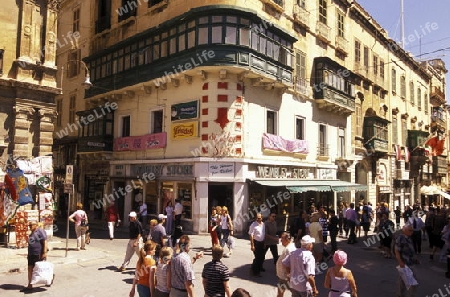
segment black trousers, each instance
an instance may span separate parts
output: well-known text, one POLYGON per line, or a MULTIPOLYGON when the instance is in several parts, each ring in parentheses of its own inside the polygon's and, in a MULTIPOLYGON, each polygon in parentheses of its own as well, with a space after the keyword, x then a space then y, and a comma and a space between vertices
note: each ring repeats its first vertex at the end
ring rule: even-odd
POLYGON ((350 231, 349 237, 347 242, 351 244, 353 244, 357 242, 356 237, 355 229, 356 227, 356 223, 354 221, 348 220, 347 223, 349 227, 350 231))
POLYGON ((179 215, 175 215, 175 226, 177 226, 181 225, 181 214, 179 215))
POLYGON ((412 242, 414 247, 414 251, 417 253, 421 253, 421 247, 422 241, 421 230, 417 231, 414 231, 411 237, 412 242))
POLYGON ((268 250, 270 249, 271 252, 273 257, 274 263, 275 265, 279 257, 278 252, 277 245, 265 245, 264 255, 264 259, 268 250))
POLYGON ((331 252, 334 253, 337 249, 337 243, 336 238, 338 234, 338 233, 337 229, 336 231, 330 231, 331 247, 331 252))
POLYGON ((259 275, 265 259, 265 253, 264 242, 256 241, 255 239, 254 244, 255 249, 253 250, 254 255, 254 259, 252 265, 252 270, 255 275, 259 275))

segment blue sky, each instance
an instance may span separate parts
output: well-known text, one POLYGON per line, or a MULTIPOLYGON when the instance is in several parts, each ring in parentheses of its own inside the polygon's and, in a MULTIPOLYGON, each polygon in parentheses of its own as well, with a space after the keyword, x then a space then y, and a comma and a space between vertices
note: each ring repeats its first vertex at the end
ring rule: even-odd
MULTIPOLYGON (((450 1, 446 0, 404 0, 405 45, 405 49, 413 54, 418 59, 423 60, 427 60, 435 58, 440 58, 444 60, 446 64, 446 68, 450 70, 450 1), (439 50, 447 48, 447 50, 439 50), (415 37, 420 35, 420 38, 415 37)), ((356 0, 388 33, 391 38, 397 41, 401 41, 400 12, 400 0, 356 0)), ((449 97, 449 86, 447 86, 447 102, 450 102, 449 97)), ((447 73, 447 81, 449 76, 447 73)))

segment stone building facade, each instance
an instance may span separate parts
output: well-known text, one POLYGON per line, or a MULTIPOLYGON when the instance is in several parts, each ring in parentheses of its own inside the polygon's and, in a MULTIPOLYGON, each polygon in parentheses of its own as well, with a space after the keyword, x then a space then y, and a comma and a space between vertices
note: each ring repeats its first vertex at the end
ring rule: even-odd
MULTIPOLYGON (((93 208, 102 208, 98 201, 116 200, 123 215, 135 208, 141 192, 152 216, 162 212, 168 202, 180 199, 185 208, 183 223, 188 230, 206 233, 208 214, 212 206, 227 205, 239 231, 243 231, 256 212, 277 212, 282 228, 302 209, 319 204, 336 208, 339 203, 356 201, 387 202, 392 206, 411 204, 423 184, 424 141, 432 134, 431 101, 435 85, 445 86, 445 64, 438 72, 435 63, 419 64, 410 54, 401 49, 356 1, 337 0, 297 1, 248 0, 244 1, 143 1, 104 0, 90 3, 65 0, 64 23, 75 22, 76 10, 81 9, 80 19, 87 29, 81 35, 81 55, 88 68, 93 85, 76 104, 78 120, 87 119, 72 135, 78 134, 77 146, 78 188, 82 200, 93 208)), ((80 92, 67 86, 67 92, 80 92)), ((62 62, 68 56, 61 53, 62 62)))
MULTIPOLYGON (((0 119, 3 124, 3 129, 0 138, 0 148, 2 167, 7 163, 19 158, 28 160, 36 157, 52 154, 53 134, 54 129, 53 122, 56 116, 55 107, 55 96, 60 93, 60 89, 56 87, 56 49, 58 45, 57 32, 57 14, 59 1, 41 0, 13 1, 7 0, 2 2, 2 8, 0 15, 3 24, 0 36, 0 119)), ((0 175, 5 175, 2 171, 0 175)))

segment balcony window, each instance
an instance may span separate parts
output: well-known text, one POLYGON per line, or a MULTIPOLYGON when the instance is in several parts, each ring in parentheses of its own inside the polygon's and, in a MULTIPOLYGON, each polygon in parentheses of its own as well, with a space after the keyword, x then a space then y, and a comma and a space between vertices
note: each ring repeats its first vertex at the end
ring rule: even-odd
POLYGON ((130 136, 130 117, 129 115, 127 116, 123 116, 121 119, 121 126, 120 137, 125 137, 130 136))
POLYGON ((354 59, 355 57, 355 63, 360 64, 361 60, 361 43, 360 41, 355 39, 355 49, 354 47, 355 52, 354 55, 355 53, 354 59))
POLYGON ((122 6, 117 9, 118 17, 118 22, 124 21, 125 20, 133 16, 136 16, 137 14, 138 3, 134 1, 126 0, 122 0, 122 6))
POLYGON ((375 77, 378 75, 378 56, 373 55, 373 73, 375 77))
POLYGON ((326 25, 327 23, 327 0, 319 0, 319 22, 320 22, 326 25))
POLYGON ((365 146, 372 149, 376 151, 380 151, 385 152, 389 151, 388 144, 388 124, 391 123, 387 120, 378 116, 369 116, 364 118, 364 135, 365 146))
POLYGON ((159 133, 163 132, 163 118, 164 120, 163 113, 163 109, 158 109, 160 110, 155 110, 151 112, 151 122, 150 133, 154 134, 155 133, 159 133))
POLYGON ((105 30, 110 28, 111 24, 111 0, 99 0, 97 3, 97 12, 96 29, 95 33, 99 33, 105 30))
POLYGON ((406 78, 403 74, 400 79, 400 89, 401 87, 400 92, 401 98, 404 99, 406 98, 406 78))
POLYGON ((363 70, 368 71, 369 67, 369 48, 366 46, 364 46, 364 65, 365 69, 363 70))
POLYGON ((344 16, 342 13, 338 12, 337 15, 337 30, 338 36, 343 38, 345 37, 345 33, 344 16))
POLYGON ((417 103, 419 110, 422 108, 422 95, 420 87, 418 88, 417 89, 417 103))
POLYGON ((80 65, 81 55, 81 51, 82 50, 79 49, 75 50, 69 51, 68 56, 68 61, 67 66, 68 68, 67 73, 67 77, 70 78, 76 77, 80 72, 80 65))
POLYGON ((424 95, 424 110, 425 114, 428 114, 429 110, 429 102, 428 95, 426 92, 424 95))
POLYGON ((72 30, 73 34, 75 32, 79 32, 80 24, 80 8, 78 8, 73 11, 73 17, 72 30))
POLYGON ((267 110, 266 115, 266 132, 270 134, 276 135, 277 133, 277 114, 275 111, 267 110))
POLYGON ((347 157, 346 156, 345 150, 346 146, 345 141, 345 129, 343 128, 339 128, 338 141, 338 157, 343 158, 347 157))
POLYGON ((415 103, 415 92, 414 83, 412 82, 410 82, 410 87, 409 85, 410 93, 410 99, 411 105, 414 105, 415 103))
POLYGON ((305 140, 305 119, 301 117, 296 117, 296 139, 301 140, 305 140))
POLYGON ((326 125, 322 124, 319 124, 319 142, 318 153, 320 156, 324 156, 328 155, 327 144, 327 138, 326 140, 327 135, 326 131, 327 129, 326 125))
POLYGON ((379 68, 380 76, 383 80, 384 79, 385 73, 385 65, 384 60, 380 59, 379 66, 380 66, 379 68))
POLYGON ((393 67, 391 71, 391 75, 392 83, 391 81, 392 92, 395 93, 397 92, 396 85, 397 87, 397 83, 396 79, 397 77, 396 73, 396 69, 394 68, 393 67))

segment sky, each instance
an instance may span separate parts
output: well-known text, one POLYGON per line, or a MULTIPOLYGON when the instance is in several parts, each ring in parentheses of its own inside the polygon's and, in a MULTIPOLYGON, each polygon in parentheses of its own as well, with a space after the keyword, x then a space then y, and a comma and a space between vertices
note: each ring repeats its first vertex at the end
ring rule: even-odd
MULTIPOLYGON (((405 50, 412 53, 417 60, 427 60, 439 58, 445 61, 446 68, 450 70, 450 1, 446 0, 404 0, 404 22, 405 50)), ((400 0, 356 0, 388 33, 389 37, 399 42, 401 41, 400 10, 400 0)), ((447 84, 446 93, 447 104, 450 102, 449 94, 450 86, 447 84)), ((449 76, 449 72, 446 78, 447 83, 449 76)))

